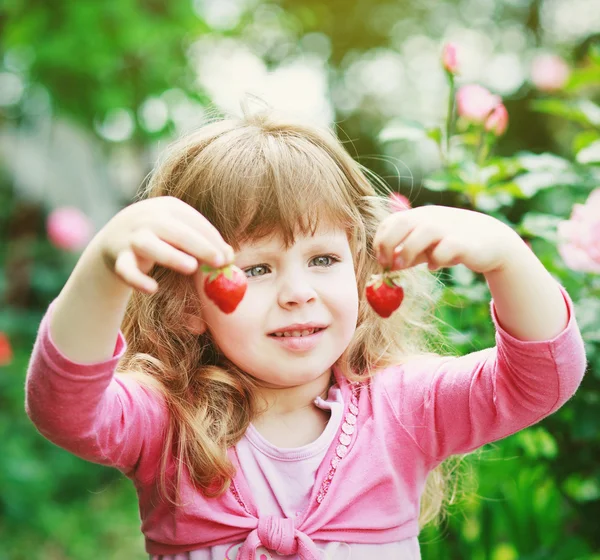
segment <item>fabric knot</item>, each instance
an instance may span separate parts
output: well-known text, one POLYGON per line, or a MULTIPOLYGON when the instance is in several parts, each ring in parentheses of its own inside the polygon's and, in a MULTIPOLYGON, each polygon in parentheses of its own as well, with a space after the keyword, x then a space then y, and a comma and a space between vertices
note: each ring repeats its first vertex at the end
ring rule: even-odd
POLYGON ((260 517, 258 523, 258 536, 263 546, 282 555, 289 555, 297 553, 298 549, 298 545, 295 533, 294 519, 282 518, 271 516, 260 517))
POLYGON ((261 546, 285 556, 297 553, 301 560, 319 560, 320 554, 316 546, 309 536, 295 528, 293 519, 283 519, 271 516, 266 516, 258 519, 257 528, 251 531, 238 551, 237 560, 257 560, 257 551, 261 546))

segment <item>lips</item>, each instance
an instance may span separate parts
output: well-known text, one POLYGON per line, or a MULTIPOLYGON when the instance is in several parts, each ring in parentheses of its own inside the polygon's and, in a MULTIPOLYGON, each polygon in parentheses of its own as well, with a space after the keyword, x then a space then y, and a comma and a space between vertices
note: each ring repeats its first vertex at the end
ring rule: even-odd
POLYGON ((310 328, 308 329, 298 329, 283 331, 272 333, 268 336, 274 336, 279 338, 283 337, 287 338, 292 337, 301 337, 308 336, 321 331, 325 329, 321 328, 310 328))
POLYGON ((269 337, 270 336, 281 334, 291 333, 298 336, 305 331, 312 331, 325 329, 328 325, 324 323, 310 322, 306 322, 304 323, 299 323, 289 324, 275 329, 268 333, 269 337))
POLYGON ((326 329, 324 328, 317 330, 312 334, 308 334, 304 336, 281 336, 269 335, 269 338, 281 347, 293 352, 305 352, 315 348, 325 333, 326 329))

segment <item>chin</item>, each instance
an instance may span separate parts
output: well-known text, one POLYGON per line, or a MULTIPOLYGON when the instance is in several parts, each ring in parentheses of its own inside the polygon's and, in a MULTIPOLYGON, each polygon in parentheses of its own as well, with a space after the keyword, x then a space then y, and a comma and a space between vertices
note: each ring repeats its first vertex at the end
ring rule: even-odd
POLYGON ((283 377, 280 372, 271 376, 265 376, 264 374, 259 377, 255 376, 258 379, 271 386, 281 388, 290 388, 305 385, 318 379, 322 374, 330 368, 324 367, 320 369, 313 369, 302 371, 286 371, 283 377))

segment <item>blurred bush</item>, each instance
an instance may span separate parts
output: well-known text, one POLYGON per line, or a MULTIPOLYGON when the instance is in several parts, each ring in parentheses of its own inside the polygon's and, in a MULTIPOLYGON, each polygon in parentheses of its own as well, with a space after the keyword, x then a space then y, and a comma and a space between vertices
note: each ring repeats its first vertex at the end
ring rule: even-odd
MULTIPOLYGON (((573 123, 564 133, 572 138, 570 154, 520 152, 509 156, 492 156, 498 137, 506 130, 488 124, 501 100, 492 100, 477 123, 477 114, 461 104, 460 93, 458 99, 459 133, 451 136, 444 147, 442 132, 420 131, 437 142, 445 165, 423 181, 428 190, 457 193, 460 206, 484 211, 510 224, 528 243, 550 272, 567 288, 575 303, 576 313, 586 345, 589 368, 580 390, 566 406, 539 424, 469 457, 466 465, 480 474, 478 490, 466 487, 462 502, 451 508, 452 513, 443 529, 426 528, 421 538, 425 558, 560 559, 591 558, 600 548, 596 517, 600 504, 599 434, 596 411, 600 397, 600 217, 598 200, 600 196, 600 107, 580 92, 599 94, 600 45, 591 46, 583 68, 575 70, 558 88, 562 97, 548 97, 530 102, 531 109, 573 123)), ((447 327, 447 334, 462 354, 495 343, 488 315, 489 292, 483 279, 458 266, 448 271, 441 315, 447 327)), ((403 129, 397 122, 381 134, 388 141, 394 141, 403 129)), ((466 99, 477 108, 489 100, 485 99, 466 99)), ((450 71, 448 75, 451 84, 455 78, 450 71)))

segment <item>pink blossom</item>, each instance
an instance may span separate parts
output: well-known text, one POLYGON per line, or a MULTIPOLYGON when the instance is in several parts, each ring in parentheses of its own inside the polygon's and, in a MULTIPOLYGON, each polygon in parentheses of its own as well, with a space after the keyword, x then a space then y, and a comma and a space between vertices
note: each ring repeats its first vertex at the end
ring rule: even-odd
POLYGON ((0 331, 0 366, 4 366, 9 365, 12 361, 13 357, 13 353, 11 345, 9 339, 5 333, 0 331))
POLYGON ((509 117, 508 113, 504 104, 500 103, 501 104, 497 105, 491 114, 487 119, 485 123, 485 130, 493 132, 497 136, 503 135, 507 129, 509 117))
POLYGON ((75 252, 84 248, 88 242, 92 234, 93 228, 89 218, 77 208, 69 207, 63 207, 55 210, 49 214, 46 224, 47 235, 51 243, 57 247, 65 250, 75 252))
POLYGON ((403 211, 412 208, 409 199, 405 196, 401 194, 395 192, 390 194, 388 199, 390 208, 393 212, 403 211))
POLYGON ((444 69, 448 72, 452 74, 457 74, 459 69, 458 58, 458 50, 456 44, 450 42, 445 45, 443 49, 442 56, 442 62, 444 69))
POLYGON ((531 81, 539 90, 549 92, 559 90, 564 87, 570 75, 570 69, 566 62, 558 55, 550 54, 539 55, 533 59, 531 67, 531 81))
POLYGON ((559 223, 558 228, 559 241, 558 246, 559 253, 568 267, 575 270, 600 273, 600 187, 591 193, 585 204, 574 204, 570 219, 559 223))
POLYGON ((501 98, 493 94, 485 88, 476 84, 469 84, 461 87, 457 92, 456 98, 458 115, 470 121, 477 123, 483 123, 494 109, 497 105, 501 104, 501 98))

